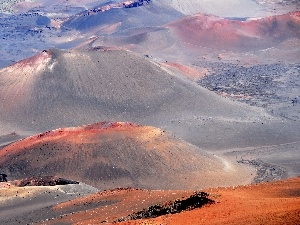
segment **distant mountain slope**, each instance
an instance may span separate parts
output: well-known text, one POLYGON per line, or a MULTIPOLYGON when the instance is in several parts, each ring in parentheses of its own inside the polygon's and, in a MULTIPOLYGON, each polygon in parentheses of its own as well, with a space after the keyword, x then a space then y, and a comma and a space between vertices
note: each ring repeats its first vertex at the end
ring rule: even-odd
POLYGON ((299 11, 290 13, 251 20, 246 20, 246 18, 223 18, 212 15, 198 14, 183 17, 167 24, 157 27, 137 28, 126 30, 118 35, 113 35, 119 28, 120 24, 116 23, 110 26, 104 27, 101 31, 103 35, 96 37, 84 47, 111 46, 129 49, 140 54, 147 55, 159 62, 175 62, 190 65, 202 61, 206 62, 223 60, 227 62, 234 63, 241 62, 247 64, 277 62, 279 61, 287 63, 298 63, 297 57, 300 51, 300 47, 296 44, 300 41, 300 22, 299 11))
POLYGON ((257 4, 251 0, 228 0, 225 2, 221 0, 204 0, 200 1, 196 0, 185 1, 175 0, 161 0, 160 2, 168 5, 173 7, 177 10, 187 15, 195 14, 200 12, 203 13, 215 15, 223 17, 254 17, 261 16, 263 12, 264 8, 263 6, 257 4))
POLYGON ((299 134, 299 125, 295 123, 283 122, 267 115, 263 110, 230 101, 215 94, 193 83, 166 72, 159 66, 145 58, 140 57, 127 51, 87 51, 89 52, 51 50, 19 62, 0 71, 0 106, 0 116, 1 133, 5 135, 12 132, 16 132, 22 135, 22 131, 41 132, 62 127, 74 126, 108 120, 117 121, 128 121, 160 127, 171 131, 176 135, 192 143, 202 147, 217 148, 273 144, 298 140, 299 134))
POLYGON ((300 11, 292 13, 260 19, 247 21, 230 20, 208 15, 198 14, 191 16, 185 17, 168 25, 179 37, 181 41, 191 45, 191 48, 204 47, 215 49, 238 51, 254 51, 260 49, 265 49, 276 46, 286 40, 300 37, 300 11))
POLYGON ((40 134, 14 143, 0 150, 0 171, 6 173, 10 179, 17 179, 35 176, 58 176, 83 182, 101 189, 121 187, 136 187, 152 189, 194 189, 215 186, 232 185, 249 182, 252 177, 248 170, 240 170, 229 162, 218 157, 208 154, 196 147, 174 137, 157 128, 140 126, 129 123, 117 123, 103 122, 82 127, 61 129, 40 134))
POLYGON ((146 27, 159 26, 180 18, 184 15, 173 8, 166 5, 154 4, 151 2, 147 3, 142 3, 142 5, 137 7, 130 7, 130 2, 139 2, 137 1, 127 1, 123 3, 108 4, 98 5, 100 6, 82 12, 71 17, 63 23, 63 26, 69 29, 74 29, 82 31, 86 33, 90 33, 95 35, 106 34, 105 29, 106 27, 118 24, 118 26, 113 33, 121 33, 129 29, 142 28, 146 27))

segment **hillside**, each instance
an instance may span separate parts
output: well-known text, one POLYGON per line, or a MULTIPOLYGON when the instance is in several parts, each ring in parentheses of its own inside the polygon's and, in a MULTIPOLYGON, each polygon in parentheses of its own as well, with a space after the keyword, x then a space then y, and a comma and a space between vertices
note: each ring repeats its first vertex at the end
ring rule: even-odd
POLYGON ((208 153, 194 146, 172 136, 157 128, 137 125, 129 123, 115 123, 103 122, 82 127, 58 129, 27 138, 16 142, 0 150, 0 170, 8 175, 9 179, 19 179, 37 176, 57 176, 86 183, 103 190, 120 187, 133 187, 151 189, 199 189, 199 188, 247 183, 253 178, 252 171, 244 169, 226 160, 208 153))
POLYGON ((168 25, 178 35, 182 42, 189 44, 193 49, 195 46, 206 47, 214 49, 237 51, 254 51, 260 49, 265 49, 276 46, 287 39, 299 38, 300 19, 300 13, 296 12, 287 14, 268 17, 261 19, 247 21, 231 20, 225 19, 210 15, 197 14, 183 18, 168 25))
MULTIPOLYGON (((130 121, 144 125, 155 126, 167 131, 171 131, 176 136, 200 148, 212 151, 219 156, 224 152, 248 147, 273 146, 294 142, 299 142, 299 123, 285 119, 270 116, 264 110, 231 101, 203 88, 177 75, 166 71, 148 57, 141 57, 127 51, 113 50, 107 50, 100 48, 95 48, 88 51, 78 51, 74 50, 64 51, 54 49, 41 52, 35 56, 19 62, 0 71, 0 102, 4 107, 0 108, 1 116, 1 146, 6 144, 14 138, 7 139, 11 133, 15 133, 22 137, 62 127, 78 126, 99 121, 130 121)), ((77 180, 78 177, 65 177, 62 173, 61 177, 77 180)), ((126 184, 132 184, 131 180, 126 178, 126 184)), ((294 164, 292 170, 284 174, 294 173, 294 164)), ((238 153, 234 160, 241 157, 238 153)), ((278 164, 284 166, 284 160, 278 164)), ((276 174, 269 179, 279 177, 276 174)), ((35 175, 29 173, 30 177, 35 175)))
POLYGON ((261 109, 240 104, 221 97, 189 81, 175 75, 169 74, 158 65, 145 58, 136 55, 127 51, 71 51, 51 50, 40 53, 33 57, 19 62, 0 71, 0 105, 5 106, 0 108, 1 120, 1 133, 5 135, 16 131, 19 135, 37 133, 61 127, 77 126, 100 121, 129 121, 144 125, 151 125, 171 131, 177 136, 200 147, 219 148, 273 144, 285 142, 297 141, 299 136, 298 124, 271 117, 261 109))

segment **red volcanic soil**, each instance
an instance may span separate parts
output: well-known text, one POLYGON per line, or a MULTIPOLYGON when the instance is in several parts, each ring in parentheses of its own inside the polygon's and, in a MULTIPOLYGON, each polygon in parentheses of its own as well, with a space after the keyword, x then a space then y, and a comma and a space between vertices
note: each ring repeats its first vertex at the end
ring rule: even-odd
POLYGON ((71 142, 84 142, 83 137, 87 137, 93 134, 98 134, 102 132, 116 131, 117 130, 130 131, 130 129, 135 127, 139 127, 139 125, 131 123, 123 122, 101 122, 97 123, 88 125, 80 127, 62 128, 56 130, 50 131, 29 137, 25 139, 16 142, 12 144, 7 147, 2 151, 0 151, 0 158, 8 153, 13 154, 22 151, 22 149, 27 148, 41 142, 44 142, 48 140, 52 141, 58 139, 62 139, 65 137, 70 137, 71 142), (81 137, 82 138, 78 138, 78 136, 81 137))
POLYGON ((1 110, 4 110, 10 114, 14 109, 19 107, 26 104, 25 103, 30 97, 32 93, 32 89, 35 83, 38 76, 47 68, 47 64, 51 59, 52 56, 50 51, 44 51, 39 53, 34 56, 20 61, 10 66, 0 70, 0 75, 3 82, 7 84, 1 86, 0 94, 5 101, 5 107, 1 110), (18 84, 18 88, 14 88, 16 83, 18 84), (21 88, 25 86, 27 88, 21 88), (13 98, 10 97, 13 96, 13 98))
MULTIPOLYGON (((209 194, 209 198, 215 200, 214 204, 207 205, 200 208, 189 211, 185 211, 178 214, 171 214, 158 217, 157 218, 133 220, 114 224, 131 225, 149 224, 153 225, 170 224, 178 225, 211 224, 215 225, 230 224, 299 224, 300 220, 300 177, 291 179, 255 185, 233 187, 227 188, 219 188, 206 190, 209 194)), ((152 205, 165 203, 171 200, 182 199, 193 194, 193 191, 152 191, 129 189, 117 189, 115 190, 102 192, 56 205, 51 209, 66 215, 47 222, 43 222, 43 224, 108 224, 117 219, 146 208, 152 205), (76 213, 67 213, 69 212, 78 212, 76 213)))
MULTIPOLYGON (((7 188, 9 188, 13 185, 11 183, 7 182, 0 182, 0 189, 7 188)), ((1 189, 1 191, 2 191, 2 190, 1 189)))
POLYGON ((170 216, 165 216, 155 219, 140 221, 136 221, 120 224, 154 224, 152 225, 165 224, 183 225, 192 224, 210 224, 214 225, 233 224, 279 224, 300 224, 300 178, 289 179, 289 180, 265 183, 259 185, 243 186, 232 188, 225 188, 213 189, 208 192, 212 195, 217 203, 209 206, 170 216))
POLYGON ((4 74, 7 73, 16 72, 16 73, 20 72, 21 69, 26 76, 26 70, 30 70, 27 72, 35 72, 40 69, 39 66, 45 66, 45 62, 47 62, 51 57, 52 56, 50 51, 48 51, 44 50, 44 51, 37 54, 33 56, 22 60, 8 67, 1 70, 0 71, 0 72, 4 74))
POLYGON ((0 152, 0 171, 8 175, 9 180, 40 176, 56 176, 85 183, 101 189, 110 189, 120 187, 132 187, 156 189, 192 189, 249 183, 253 177, 253 172, 247 168, 236 165, 220 157, 210 154, 155 127, 139 126, 135 124, 122 122, 105 122, 85 126, 60 129, 39 134, 11 144, 3 148, 0 152))
POLYGON ((300 37, 300 11, 292 13, 260 19, 248 21, 229 20, 209 15, 198 14, 186 17, 177 21, 171 23, 166 26, 170 27, 178 35, 181 41, 191 45, 195 48, 195 46, 208 47, 218 49, 242 51, 245 50, 254 50, 274 46, 287 39, 300 37))
POLYGON ((208 69, 204 68, 199 69, 199 68, 196 69, 189 66, 184 65, 179 63, 173 62, 166 62, 164 63, 159 63, 162 65, 168 68, 179 72, 185 76, 189 79, 193 81, 197 81, 198 80, 207 74, 208 74, 208 69))
POLYGON ((154 191, 128 188, 130 189, 117 189, 105 191, 90 195, 86 197, 80 198, 56 205, 51 209, 54 211, 63 213, 80 211, 78 213, 70 214, 60 219, 50 220, 47 224, 68 223, 73 220, 75 224, 100 224, 104 222, 112 222, 117 219, 130 214, 141 210, 155 204, 162 204, 171 200, 188 196, 194 193, 193 191, 154 191), (89 210, 85 210, 86 208, 90 208, 89 210))

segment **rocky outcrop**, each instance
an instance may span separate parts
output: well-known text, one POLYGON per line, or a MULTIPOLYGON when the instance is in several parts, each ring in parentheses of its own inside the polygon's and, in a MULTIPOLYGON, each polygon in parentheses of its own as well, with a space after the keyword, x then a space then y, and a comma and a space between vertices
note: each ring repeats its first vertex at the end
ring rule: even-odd
POLYGON ((96 8, 91 9, 83 13, 84 16, 97 13, 108 11, 108 10, 116 8, 133 8, 143 6, 148 4, 152 1, 150 0, 138 0, 134 1, 126 1, 119 3, 115 3, 109 4, 96 8))
POLYGON ((71 180, 63 179, 65 178, 60 178, 52 176, 43 176, 39 177, 33 177, 27 178, 20 180, 14 182, 16 186, 20 187, 29 186, 51 186, 60 185, 75 184, 79 184, 79 182, 71 180))
POLYGON ((183 211, 190 210, 197 208, 199 208, 206 204, 210 204, 214 203, 214 201, 208 198, 208 194, 204 192, 194 192, 196 193, 187 198, 180 200, 171 201, 166 203, 167 204, 161 205, 159 204, 151 206, 146 209, 143 209, 143 210, 118 219, 115 221, 117 222, 140 219, 154 218, 160 216, 168 214, 172 214, 179 213, 183 211))

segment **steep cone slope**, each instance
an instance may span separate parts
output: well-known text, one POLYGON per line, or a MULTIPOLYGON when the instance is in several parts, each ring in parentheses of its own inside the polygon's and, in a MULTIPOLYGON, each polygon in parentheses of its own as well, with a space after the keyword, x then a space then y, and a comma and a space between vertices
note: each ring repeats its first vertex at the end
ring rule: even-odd
POLYGON ((192 45, 194 49, 196 46, 208 47, 214 49, 220 49, 238 51, 250 51, 273 47, 286 40, 294 38, 299 38, 300 34, 300 12, 296 12, 278 16, 274 16, 256 20, 246 21, 231 20, 209 15, 198 14, 186 17, 169 24, 168 26, 175 31, 175 32, 183 42, 192 45))
POLYGON ((126 51, 87 51, 89 52, 52 50, 40 53, 33 57, 19 62, 0 71, 0 127, 2 136, 14 132, 23 135, 24 130, 37 133, 61 127, 79 126, 100 121, 128 121, 160 127, 172 131, 175 135, 183 138, 189 142, 203 147, 218 148, 273 144, 298 140, 300 133, 298 124, 285 122, 270 117, 260 109, 232 102, 177 76, 169 74, 156 64, 146 59, 126 51))
POLYGON ((239 169, 221 158, 208 154, 196 147, 174 137, 157 128, 140 126, 128 123, 114 123, 104 122, 83 127, 60 129, 33 136, 14 143, 0 150, 0 170, 7 174, 12 179, 17 179, 34 176, 58 176, 83 182, 101 189, 130 186, 154 189, 194 189, 213 186, 228 185, 248 182, 252 177, 249 172, 239 169))
POLYGON ((19 62, 0 71, 0 81, 1 85, 0 94, 1 115, 1 120, 12 126, 19 126, 29 130, 47 130, 59 127, 72 126, 95 122, 101 120, 116 120, 116 119, 133 121, 140 120, 158 114, 168 114, 172 111, 179 112, 182 116, 182 111, 187 110, 199 114, 213 116, 217 115, 234 118, 239 117, 251 117, 256 118, 260 116, 254 109, 249 113, 250 108, 236 104, 221 98, 193 84, 184 81, 167 73, 154 63, 125 51, 84 52, 51 50, 47 52, 43 52, 31 58, 19 62))

